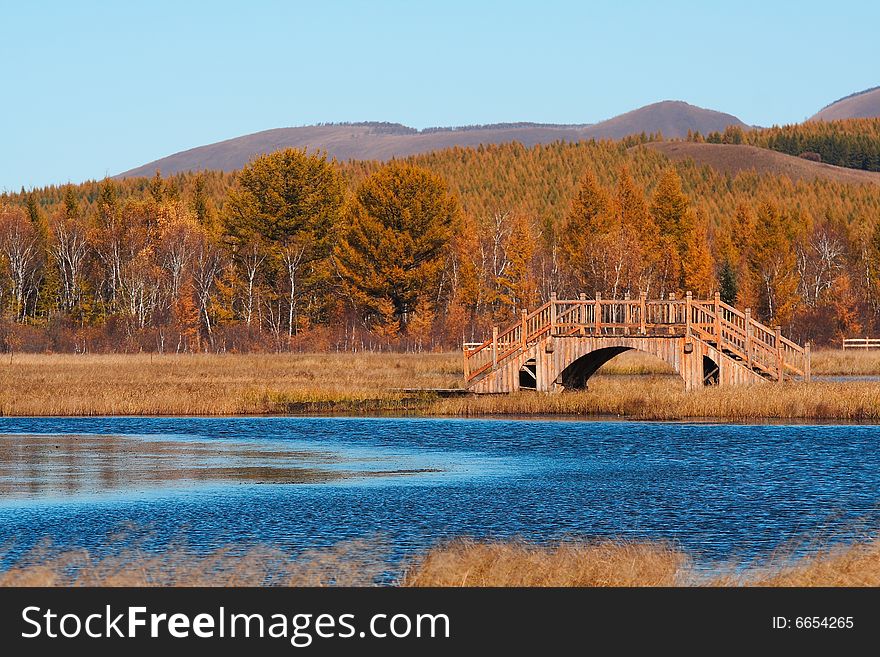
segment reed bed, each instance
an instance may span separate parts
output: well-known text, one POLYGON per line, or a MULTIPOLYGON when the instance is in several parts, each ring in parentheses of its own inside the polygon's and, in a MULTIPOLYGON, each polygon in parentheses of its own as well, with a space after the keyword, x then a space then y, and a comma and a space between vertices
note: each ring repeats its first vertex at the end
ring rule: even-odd
POLYGON ((815 374, 822 375, 847 376, 875 376, 880 375, 880 350, 827 349, 813 351, 812 356, 812 369, 815 374))
MULTIPOLYGON (((0 360, 0 414, 22 416, 135 415, 346 414, 413 414, 468 417, 488 415, 554 415, 615 417, 650 420, 673 420, 689 418, 865 421, 880 419, 880 384, 869 381, 825 381, 707 389, 686 393, 680 380, 663 361, 634 351, 617 357, 590 380, 589 390, 550 395, 525 392, 510 395, 441 397, 414 389, 461 388, 461 354, 405 354, 385 353, 170 355, 17 355, 0 360)), ((814 372, 828 374, 880 372, 880 359, 871 352, 816 352, 814 372)))
POLYGON ((413 565, 401 581, 403 586, 591 586, 710 586, 723 587, 746 586, 880 586, 880 541, 876 541, 833 549, 800 558, 791 558, 781 554, 775 555, 770 563, 739 567, 734 564, 717 567, 714 571, 698 569, 688 555, 664 543, 601 542, 597 543, 563 543, 552 545, 533 545, 515 542, 489 542, 459 541, 432 549, 413 565))
POLYGON ((739 421, 753 419, 866 421, 880 418, 880 384, 862 381, 846 382, 788 383, 781 385, 770 383, 731 387, 710 387, 686 393, 679 378, 658 376, 628 377, 596 376, 587 391, 575 391, 552 395, 523 392, 507 395, 478 396, 439 400, 432 405, 431 412, 439 415, 460 416, 503 415, 555 415, 615 417, 644 420, 677 420, 691 418, 707 418, 739 421))
POLYGON ((425 586, 458 587, 472 586, 557 587, 672 586, 683 582, 682 575, 689 571, 690 560, 681 552, 660 543, 625 543, 607 542, 592 544, 566 543, 550 546, 539 546, 514 542, 483 543, 468 541, 460 541, 428 551, 403 577, 401 585, 415 587, 425 586))
MULTIPOLYGON (((687 554, 663 542, 567 542, 545 545, 516 542, 479 542, 460 540, 436 547, 411 561, 395 584, 406 587, 469 587, 473 586, 520 587, 716 586, 721 587, 760 586, 880 586, 880 541, 842 547, 800 558, 777 556, 769 563, 740 567, 725 564, 712 571, 697 567, 687 554)), ((330 547, 307 550, 295 556, 276 548, 253 546, 243 550, 232 546, 205 553, 193 553, 178 545, 158 553, 127 547, 110 556, 97 557, 84 550, 54 551, 45 547, 33 551, 0 574, 0 586, 372 586, 385 580, 387 546, 376 540, 351 540, 330 547)))
POLYGON ((124 540, 116 539, 117 549, 112 555, 97 556, 84 549, 62 551, 46 545, 35 548, 0 574, 0 586, 50 586, 54 587, 91 586, 139 587, 146 586, 170 587, 219 586, 373 586, 387 567, 382 558, 385 548, 381 541, 374 539, 344 541, 330 547, 310 549, 295 556, 283 550, 259 545, 244 547, 233 545, 205 553, 194 552, 181 543, 158 552, 127 545, 124 540))
POLYGON ((18 355, 0 360, 0 412, 4 415, 222 415, 303 412, 354 411, 365 405, 367 410, 392 412, 402 409, 407 396, 400 388, 443 388, 461 384, 461 363, 452 354, 331 354, 113 355, 18 355))

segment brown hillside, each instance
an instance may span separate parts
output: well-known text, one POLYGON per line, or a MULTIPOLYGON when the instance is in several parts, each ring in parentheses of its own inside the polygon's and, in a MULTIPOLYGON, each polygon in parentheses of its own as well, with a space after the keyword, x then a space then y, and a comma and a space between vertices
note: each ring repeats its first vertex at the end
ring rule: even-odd
POLYGON ((663 101, 634 110, 597 124, 587 130, 591 137, 600 138, 620 139, 632 134, 661 132, 666 138, 678 138, 685 137, 689 131, 702 133, 721 132, 729 125, 735 125, 746 129, 750 128, 733 115, 697 107, 681 101, 663 101))
POLYGON ((677 101, 662 101, 593 125, 565 125, 522 123, 455 128, 428 129, 420 131, 397 124, 383 123, 315 126, 273 129, 191 149, 154 161, 122 173, 118 177, 151 176, 158 168, 165 176, 188 171, 211 170, 233 171, 242 167, 255 156, 288 147, 318 149, 339 160, 385 160, 436 151, 456 146, 464 147, 512 142, 519 142, 528 147, 560 141, 574 142, 592 139, 618 139, 632 134, 662 132, 664 136, 672 138, 684 137, 689 130, 707 134, 732 124, 744 126, 743 122, 731 115, 701 108, 677 101))
POLYGON ((880 117, 880 87, 876 87, 839 100, 827 106, 809 119, 813 120, 831 121, 854 118, 865 118, 880 117))
POLYGON ((760 174, 780 174, 788 176, 793 180, 805 180, 824 179, 844 183, 869 183, 880 184, 880 173, 844 168, 816 162, 766 149, 748 145, 717 144, 684 142, 656 142, 633 148, 650 148, 662 153, 674 161, 692 159, 695 163, 710 166, 719 172, 735 175, 743 171, 754 171, 760 174))

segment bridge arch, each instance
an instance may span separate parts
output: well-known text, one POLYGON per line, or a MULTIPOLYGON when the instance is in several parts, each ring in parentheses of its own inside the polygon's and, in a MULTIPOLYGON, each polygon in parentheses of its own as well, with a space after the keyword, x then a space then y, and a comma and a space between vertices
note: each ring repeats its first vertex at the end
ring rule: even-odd
POLYGON ((687 351, 686 341, 678 337, 662 338, 648 338, 633 336, 617 336, 613 338, 588 337, 574 339, 555 339, 550 351, 539 355, 541 374, 538 389, 565 389, 569 390, 586 388, 588 380, 604 365, 622 353, 634 350, 654 356, 667 363, 682 380, 687 388, 718 383, 720 368, 714 353, 687 351))

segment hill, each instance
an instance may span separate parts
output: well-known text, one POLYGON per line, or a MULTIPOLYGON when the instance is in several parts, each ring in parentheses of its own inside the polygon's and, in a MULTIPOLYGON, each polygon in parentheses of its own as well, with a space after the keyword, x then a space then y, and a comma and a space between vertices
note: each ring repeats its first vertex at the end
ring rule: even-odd
POLYGON ((745 143, 766 148, 796 156, 802 156, 836 166, 869 171, 880 172, 880 118, 855 118, 831 121, 811 121, 800 124, 778 126, 750 131, 742 136, 745 143))
POLYGON ((830 104, 811 117, 809 121, 830 121, 854 118, 865 118, 880 117, 880 87, 876 87, 847 96, 830 104))
POLYGON ((520 123, 418 130, 398 124, 384 123, 355 123, 272 129, 191 149, 154 161, 119 174, 118 178, 148 176, 159 170, 165 175, 189 171, 209 170, 232 171, 240 168, 256 155, 291 147, 323 150, 338 160, 376 160, 381 161, 450 148, 504 143, 517 141, 527 147, 561 141, 575 142, 593 139, 619 139, 632 134, 661 132, 667 138, 684 137, 690 131, 706 134, 722 130, 729 125, 746 126, 735 116, 694 106, 678 101, 664 101, 643 107, 596 124, 568 125, 520 123))
POLYGON ((585 130, 591 138, 602 139, 621 139, 627 136, 642 133, 662 133, 665 138, 683 138, 690 132, 698 132, 705 134, 724 131, 727 126, 733 125, 746 129, 750 128, 733 115, 697 107, 680 101, 663 101, 634 110, 597 124, 585 130))
POLYGON ((784 175, 795 181, 829 180, 848 184, 869 183, 880 184, 880 173, 846 168, 808 160, 768 149, 750 145, 720 144, 685 142, 656 142, 633 148, 651 148, 661 153, 670 159, 677 162, 691 158, 695 163, 709 166, 722 173, 733 175, 746 171, 754 171, 759 174, 784 175))

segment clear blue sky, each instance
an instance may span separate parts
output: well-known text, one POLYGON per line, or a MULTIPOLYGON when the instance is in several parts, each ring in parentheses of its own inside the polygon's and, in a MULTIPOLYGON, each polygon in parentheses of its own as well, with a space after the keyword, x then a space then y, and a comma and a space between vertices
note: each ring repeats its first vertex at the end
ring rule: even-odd
POLYGON ((0 99, 0 190, 101 178, 184 149, 269 128, 339 121, 384 120, 420 127, 515 121, 593 123, 658 100, 677 99, 734 114, 750 124, 799 122, 836 98, 880 83, 880 3, 872 2, 563 2, 394 1, 230 2, 29 2, 0 0, 3 24, 0 48, 3 93, 0 99))

